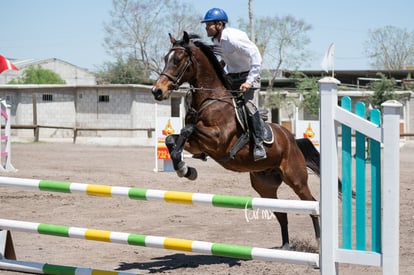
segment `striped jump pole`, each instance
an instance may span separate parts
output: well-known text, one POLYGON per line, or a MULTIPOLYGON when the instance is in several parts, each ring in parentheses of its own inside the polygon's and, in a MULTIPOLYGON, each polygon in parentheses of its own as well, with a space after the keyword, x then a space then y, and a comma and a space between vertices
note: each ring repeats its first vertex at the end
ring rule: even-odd
POLYGON ((20 261, 5 259, 0 259, 0 269, 16 271, 20 272, 41 274, 58 275, 133 275, 137 273, 122 272, 110 271, 79 267, 58 265, 43 263, 24 261, 20 261))
POLYGON ((101 196, 106 197, 121 196, 136 200, 158 200, 171 203, 190 204, 205 204, 217 207, 247 209, 258 209, 275 211, 280 212, 292 212, 297 213, 319 215, 319 202, 315 201, 284 200, 280 199, 257 198, 242 196, 220 195, 213 194, 171 191, 151 189, 125 187, 93 184, 64 182, 60 181, 30 179, 6 177, 0 177, 0 186, 18 187, 25 188, 34 188, 43 191, 69 193, 83 193, 90 196, 101 196))
POLYGON ((90 240, 148 247, 199 253, 211 255, 250 260, 259 260, 284 262, 295 264, 307 264, 315 267, 319 267, 319 254, 313 253, 290 251, 261 248, 248 246, 217 243, 165 237, 126 233, 92 229, 40 223, 4 219, 0 219, 0 228, 7 230, 14 230, 23 232, 36 233, 55 236, 90 240))

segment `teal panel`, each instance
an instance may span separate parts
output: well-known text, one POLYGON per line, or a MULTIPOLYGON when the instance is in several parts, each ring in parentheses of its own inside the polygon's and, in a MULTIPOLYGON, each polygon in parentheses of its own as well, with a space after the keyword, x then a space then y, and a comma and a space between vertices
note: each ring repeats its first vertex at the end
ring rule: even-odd
MULTIPOLYGON (((381 188, 381 149, 380 142, 370 139, 370 145, 371 167, 371 200, 372 206, 371 210, 372 222, 371 226, 372 228, 372 234, 371 238, 372 246, 372 251, 376 252, 381 253, 381 188)), ((379 110, 375 109, 370 112, 370 121, 379 126, 380 126, 381 122, 381 114, 379 110)))
MULTIPOLYGON (((342 125, 342 158, 341 162, 342 180, 342 242, 342 248, 347 249, 352 249, 352 169, 351 146, 351 128, 345 125, 342 125)), ((341 99, 341 107, 346 110, 351 111, 351 98, 347 96, 341 99)))
MULTIPOLYGON (((356 250, 366 250, 366 187, 365 183, 366 177, 366 147, 365 143, 367 138, 362 133, 356 132, 356 152, 355 156, 356 160, 356 207, 356 250)), ((366 118, 365 111, 365 105, 362 101, 355 104, 355 114, 361 117, 366 118)))

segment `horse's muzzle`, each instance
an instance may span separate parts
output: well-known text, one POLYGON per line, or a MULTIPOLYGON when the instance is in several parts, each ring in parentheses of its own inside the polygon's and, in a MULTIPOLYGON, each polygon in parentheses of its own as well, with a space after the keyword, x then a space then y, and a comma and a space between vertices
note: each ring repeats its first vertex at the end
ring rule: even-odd
POLYGON ((155 99, 159 101, 162 101, 163 99, 163 94, 162 89, 155 87, 153 87, 152 90, 152 94, 153 94, 155 99))

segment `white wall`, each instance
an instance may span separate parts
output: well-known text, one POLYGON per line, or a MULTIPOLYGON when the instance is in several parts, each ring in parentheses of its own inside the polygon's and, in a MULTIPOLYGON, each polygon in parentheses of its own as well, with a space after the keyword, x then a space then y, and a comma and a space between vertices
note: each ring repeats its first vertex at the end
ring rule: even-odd
MULTIPOLYGON (((141 85, 105 85, 83 86, 51 85, 0 85, 0 97, 5 98, 11 106, 11 123, 16 125, 33 125, 33 95, 35 95, 37 103, 37 124, 44 126, 60 126, 82 128, 155 128, 156 109, 159 116, 169 116, 171 113, 170 100, 159 102, 155 101, 151 92, 151 86, 141 85), (43 101, 43 95, 52 95, 54 101, 43 101), (99 96, 109 96, 109 102, 99 102, 99 96)), ((147 131, 80 131, 77 136, 115 137, 137 137, 147 139, 147 131)), ((40 138, 50 138, 73 137, 73 130, 55 129, 48 129, 40 128, 40 138)), ((33 130, 18 130, 14 129, 11 133, 23 137, 33 137, 33 130)))

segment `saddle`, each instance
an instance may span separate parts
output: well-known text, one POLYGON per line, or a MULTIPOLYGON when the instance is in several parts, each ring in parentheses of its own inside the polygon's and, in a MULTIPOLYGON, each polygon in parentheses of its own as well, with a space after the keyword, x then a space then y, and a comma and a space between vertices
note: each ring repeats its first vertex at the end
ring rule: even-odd
MULTIPOLYGON (((239 123, 243 130, 243 133, 238 139, 231 149, 226 155, 223 159, 218 161, 224 163, 234 158, 237 152, 246 144, 250 141, 249 127, 248 118, 248 114, 243 101, 234 97, 233 99, 233 103, 235 110, 237 122, 239 123)), ((263 139, 264 143, 268 144, 272 144, 274 142, 274 138, 273 133, 268 123, 263 120, 267 120, 267 111, 261 113, 261 121, 263 133, 263 139)))
MULTIPOLYGON (((242 135, 238 139, 226 156, 218 161, 224 163, 234 158, 237 152, 246 144, 250 141, 250 135, 248 119, 248 114, 246 108, 242 99, 238 99, 236 95, 233 98, 233 105, 235 109, 236 118, 237 122, 242 127, 243 131, 242 135)), ((259 113, 261 118, 261 122, 263 134, 263 142, 267 144, 272 144, 274 141, 274 136, 272 131, 268 123, 266 122, 268 118, 266 110, 260 110, 259 113)), ((207 158, 207 154, 203 153, 193 155, 193 158, 200 159, 206 162, 207 158)))
MULTIPOLYGON (((244 104, 242 100, 238 100, 234 97, 233 102, 233 103, 235 110, 237 120, 241 127, 243 128, 244 132, 248 132, 249 126, 248 120, 247 115, 248 117, 247 111, 244 104)), ((272 144, 274 142, 274 138, 273 133, 269 125, 266 121, 268 120, 268 111, 266 110, 259 110, 259 113, 261 118, 261 122, 263 134, 263 139, 264 143, 268 144, 272 144)))

